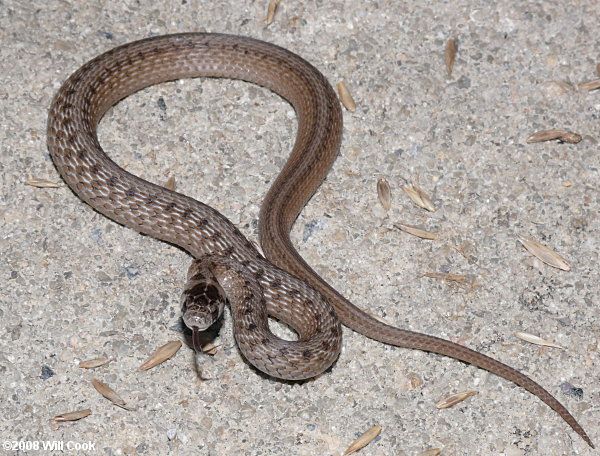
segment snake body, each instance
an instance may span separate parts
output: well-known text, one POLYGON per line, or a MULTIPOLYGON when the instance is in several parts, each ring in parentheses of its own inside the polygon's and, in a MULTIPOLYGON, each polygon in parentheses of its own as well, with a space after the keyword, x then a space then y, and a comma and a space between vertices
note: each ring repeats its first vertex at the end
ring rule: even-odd
POLYGON ((120 46, 93 59, 69 77, 56 94, 50 108, 47 132, 50 155, 64 180, 78 196, 99 212, 124 225, 151 236, 180 246, 197 259, 190 274, 189 287, 209 297, 215 292, 226 294, 232 306, 237 343, 248 360, 267 374, 286 379, 305 379, 321 373, 337 359, 341 344, 340 323, 370 338, 392 345, 437 353, 472 364, 496 374, 526 389, 551 407, 593 448, 591 440, 569 411, 547 391, 524 374, 483 354, 443 339, 386 325, 355 306, 324 281, 299 255, 290 241, 289 233, 299 213, 325 178, 337 155, 341 141, 342 115, 336 95, 324 76, 304 59, 280 47, 250 38, 218 34, 188 33, 154 37, 120 46), (222 77, 244 80, 269 88, 290 102, 298 116, 297 138, 291 154, 261 206, 259 233, 265 259, 226 217, 207 205, 134 176, 116 165, 101 148, 96 133, 97 125, 107 110, 122 98, 156 83, 188 77, 222 77), (271 335, 266 324, 267 314, 282 319, 299 333, 299 341, 284 341, 271 335))

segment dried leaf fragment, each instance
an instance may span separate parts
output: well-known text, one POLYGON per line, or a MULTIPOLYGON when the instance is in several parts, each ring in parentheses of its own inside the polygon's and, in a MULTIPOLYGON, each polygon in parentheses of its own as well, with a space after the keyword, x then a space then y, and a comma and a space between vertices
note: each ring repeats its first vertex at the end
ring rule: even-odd
POLYGON ((157 349, 139 368, 139 371, 144 371, 154 367, 159 364, 169 359, 179 350, 182 345, 181 341, 172 341, 157 349))
POLYGON ((413 235, 421 238, 430 240, 434 240, 438 239, 438 234, 423 229, 412 225, 402 223, 394 224, 394 227, 401 230, 413 235))
POLYGON ((579 83, 578 86, 580 89, 590 91, 600 88, 600 79, 596 79, 590 81, 579 83))
POLYGON ((345 456, 352 454, 368 445, 372 441, 381 433, 382 428, 378 424, 366 431, 357 439, 349 446, 343 454, 345 456))
POLYGON ((26 180, 25 184, 31 186, 39 188, 60 188, 62 185, 59 183, 51 181, 46 179, 38 178, 31 178, 26 180))
POLYGON ((75 421, 84 418, 88 416, 92 413, 90 409, 86 409, 82 410, 56 415, 54 418, 55 421, 60 422, 71 421, 75 421))
POLYGON ((457 48, 455 39, 448 39, 445 50, 445 63, 447 71, 448 77, 451 76, 454 63, 457 51, 457 48))
POLYGON ((420 453, 416 456, 438 456, 440 455, 442 450, 438 448, 434 448, 436 449, 430 449, 420 453))
POLYGON ((533 134, 527 138, 526 143, 535 143, 553 140, 558 140, 561 142, 573 144, 579 143, 582 139, 581 135, 571 132, 564 130, 558 130, 555 129, 551 130, 545 130, 539 131, 533 134))
POLYGON ((353 112, 356 110, 356 104, 352 96, 346 86, 343 82, 339 82, 337 85, 338 92, 340 100, 344 106, 348 111, 353 112))
POLYGON ((174 191, 176 187, 176 181, 175 176, 171 175, 168 179, 164 185, 164 189, 165 188, 169 190, 174 191))
POLYGON ((410 186, 403 186, 402 188, 412 201, 418 206, 431 212, 435 212, 436 208, 432 201, 426 193, 413 181, 410 186))
POLYGON ((265 19, 266 24, 268 25, 272 23, 274 19, 275 13, 276 13, 281 0, 271 0, 269 3, 268 8, 267 15, 265 19))
POLYGON ((543 262, 551 266, 562 270, 569 271, 571 268, 570 264, 562 257, 544 245, 528 237, 517 235, 518 239, 527 250, 533 255, 543 262))
POLYGON ((84 361, 83 361, 79 363, 78 367, 87 369, 96 368, 104 365, 112 361, 112 359, 110 358, 96 358, 84 361))
POLYGON ((543 339, 537 336, 528 333, 522 332, 515 332, 514 335, 518 338, 525 341, 538 345, 544 346, 561 349, 565 348, 554 343, 543 339))
POLYGON ((110 401, 116 405, 127 410, 126 403, 114 390, 104 383, 96 379, 92 379, 92 384, 97 391, 103 396, 110 401))
POLYGON ((476 395, 479 392, 471 390, 470 391, 466 391, 453 394, 444 398, 437 403, 436 406, 439 409, 443 409, 451 407, 463 401, 469 397, 476 395))
POLYGON ((383 207, 387 212, 391 207, 391 189, 388 181, 384 178, 380 178, 377 182, 377 188, 378 200, 383 207))

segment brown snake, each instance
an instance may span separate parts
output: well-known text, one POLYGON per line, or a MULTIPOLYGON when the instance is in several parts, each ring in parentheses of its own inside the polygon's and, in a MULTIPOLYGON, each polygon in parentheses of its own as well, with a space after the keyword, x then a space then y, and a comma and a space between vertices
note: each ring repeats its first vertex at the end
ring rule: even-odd
MULTIPOLYGON (((389 326, 373 318, 347 300, 323 280, 298 254, 288 237, 292 226, 303 207, 321 184, 337 156, 342 135, 342 115, 336 95, 323 75, 302 58, 280 47, 245 37, 214 34, 190 33, 154 37, 117 47, 86 63, 64 83, 54 98, 49 113, 47 135, 50 154, 60 174, 75 193, 100 213, 126 226, 181 247, 197 258, 191 268, 187 288, 187 320, 196 335, 200 327, 201 311, 195 307, 194 298, 222 301, 224 293, 231 304, 237 343, 246 358, 257 367, 271 375, 286 379, 305 379, 321 373, 337 359, 341 343, 340 323, 368 337, 387 344, 437 353, 478 366, 523 387, 551 407, 593 448, 592 442, 572 415, 546 390, 522 373, 483 354, 446 340, 389 326), (124 97, 156 83, 190 77, 220 77, 244 80, 269 88, 290 102, 298 116, 297 138, 292 153, 264 200, 260 214, 260 239, 266 260, 229 220, 212 208, 188 197, 142 180, 122 169, 107 157, 97 139, 97 125, 107 110, 124 97), (298 332, 299 338, 295 343, 278 339, 268 331, 267 314, 282 320, 298 332)), ((219 314, 211 309, 208 324, 219 314)))

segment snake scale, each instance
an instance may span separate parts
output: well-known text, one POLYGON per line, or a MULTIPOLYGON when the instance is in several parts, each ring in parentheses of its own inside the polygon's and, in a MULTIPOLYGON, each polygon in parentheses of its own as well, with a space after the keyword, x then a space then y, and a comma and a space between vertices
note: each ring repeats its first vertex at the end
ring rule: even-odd
POLYGON ((304 59, 280 47, 250 38, 218 34, 184 33, 147 38, 115 48, 91 60, 69 77, 56 94, 50 107, 47 130, 48 149, 57 169, 73 191, 96 210, 120 224, 183 248, 195 258, 184 295, 184 319, 195 335, 219 316, 225 299, 231 304, 236 341, 245 357, 259 369, 275 377, 294 380, 314 377, 332 365, 339 355, 341 343, 341 324, 382 343, 440 354, 472 364, 502 377, 526 389, 551 407, 593 448, 591 440, 569 411, 547 391, 524 374, 485 355, 447 340, 386 325, 355 306, 324 281, 300 256, 292 245, 289 235, 297 216, 323 181, 337 156, 342 137, 342 113, 335 93, 323 75, 304 59), (119 167, 102 150, 97 137, 97 125, 107 110, 121 99, 141 89, 161 82, 191 77, 220 77, 244 80, 270 89, 291 103, 298 117, 297 136, 291 155, 270 189, 261 207, 259 222, 260 240, 264 258, 230 221, 214 209, 195 200, 138 178, 119 167), (298 333, 298 341, 281 340, 270 332, 267 321, 269 315, 282 320, 298 333))

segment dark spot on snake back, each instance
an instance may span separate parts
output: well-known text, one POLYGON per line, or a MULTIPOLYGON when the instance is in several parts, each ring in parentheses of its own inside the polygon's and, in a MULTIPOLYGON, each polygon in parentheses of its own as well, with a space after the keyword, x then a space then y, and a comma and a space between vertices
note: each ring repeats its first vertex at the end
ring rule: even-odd
POLYGON ((220 299, 221 298, 221 294, 219 290, 216 286, 212 284, 208 284, 206 287, 206 295, 210 300, 215 301, 220 299))

